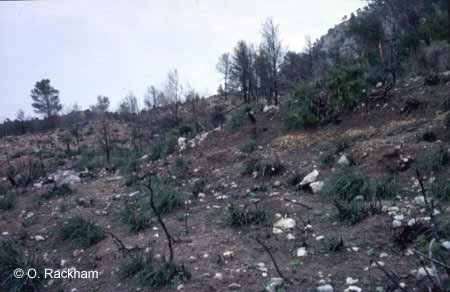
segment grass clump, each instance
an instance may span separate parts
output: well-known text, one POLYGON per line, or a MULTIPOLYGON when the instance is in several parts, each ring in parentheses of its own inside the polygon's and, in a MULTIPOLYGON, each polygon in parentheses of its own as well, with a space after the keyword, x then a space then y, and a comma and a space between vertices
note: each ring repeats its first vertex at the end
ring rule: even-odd
POLYGON ((40 265, 34 260, 34 256, 26 255, 24 248, 12 240, 0 240, 0 291, 27 292, 43 291, 43 282, 44 276, 39 272, 44 270, 38 266, 40 265), (34 280, 26 276, 19 278, 14 277, 13 271, 19 267, 25 271, 25 272, 32 268, 36 269, 37 274, 34 280))
POLYGON ((436 149, 431 149, 418 159, 418 166, 419 170, 426 172, 427 172, 436 171, 434 172, 440 171, 446 167, 450 161, 448 152, 445 150, 443 146, 440 146, 436 149))
POLYGON ((338 211, 338 216, 339 220, 355 224, 360 222, 370 215, 382 212, 381 211, 381 203, 371 187, 370 180, 357 169, 350 167, 343 167, 333 174, 329 179, 325 181, 324 186, 321 192, 322 196, 333 204, 338 211))
POLYGON ((248 154, 254 152, 256 149, 256 144, 255 140, 251 139, 247 139, 239 148, 239 150, 243 153, 244 153, 248 154))
POLYGON ((102 228, 91 221, 83 218, 79 215, 70 218, 60 226, 56 227, 55 234, 58 239, 65 242, 70 241, 73 246, 79 248, 87 248, 99 242, 105 238, 105 232, 102 228))
POLYGON ((132 253, 127 256, 122 263, 119 269, 121 278, 125 279, 130 278, 135 278, 139 283, 141 285, 147 288, 159 289, 170 285, 179 283, 190 279, 191 275, 183 265, 179 266, 172 262, 163 260, 161 261, 155 260, 151 253, 145 253, 140 251, 138 252, 132 253))
POLYGON ((333 200, 346 201, 351 201, 358 196, 362 196, 366 199, 370 196, 371 192, 369 179, 358 170, 359 169, 348 167, 343 167, 333 174, 329 179, 325 181, 322 191, 322 194, 326 197, 333 200))
POLYGON ((134 201, 132 202, 126 203, 125 208, 122 213, 122 222, 128 226, 130 232, 138 232, 143 230, 148 227, 148 222, 150 215, 148 211, 148 207, 144 206, 138 201, 134 201))
POLYGON ((239 129, 248 124, 249 120, 247 116, 248 111, 249 112, 253 110, 250 106, 246 106, 232 113, 231 113, 230 117, 226 124, 226 128, 232 131, 235 131, 239 129))
POLYGON ((251 158, 253 159, 249 159, 243 162, 241 165, 240 171, 241 175, 252 175, 253 173, 258 171, 258 162, 259 160, 255 158, 251 158))
MULTIPOLYGON (((184 205, 184 195, 175 188, 172 184, 168 183, 159 180, 155 181, 153 185, 155 193, 155 197, 154 199, 156 208, 160 214, 166 214, 184 205)), ((150 206, 148 202, 148 206, 150 206)))
POLYGON ((431 185, 431 186, 430 190, 433 197, 439 200, 446 201, 450 201, 450 180, 438 179, 431 185))
POLYGON ((62 197, 73 194, 73 190, 72 189, 68 184, 64 184, 60 185, 54 184, 47 192, 42 195, 42 196, 44 199, 48 199, 56 197, 62 197))
POLYGON ((396 197, 401 191, 401 188, 395 178, 391 177, 388 177, 374 183, 374 191, 376 198, 385 199, 392 199, 396 197))
POLYGON ((10 210, 14 208, 15 206, 16 199, 16 195, 14 192, 10 191, 6 192, 2 192, 2 194, 0 194, 0 210, 10 210))
POLYGON ((267 215, 265 211, 258 208, 256 205, 254 209, 244 208, 235 207, 232 203, 227 209, 227 224, 232 227, 237 228, 246 226, 264 224, 267 220, 267 215))

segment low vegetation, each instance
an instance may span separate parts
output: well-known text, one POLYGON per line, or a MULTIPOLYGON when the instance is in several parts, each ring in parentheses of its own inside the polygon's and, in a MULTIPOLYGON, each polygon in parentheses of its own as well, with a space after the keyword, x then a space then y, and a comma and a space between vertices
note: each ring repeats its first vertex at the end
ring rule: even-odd
POLYGON ((54 231, 54 234, 57 239, 64 242, 68 242, 75 247, 80 248, 87 248, 99 242, 104 239, 106 235, 102 227, 87 219, 84 219, 81 215, 77 215, 68 219, 61 225, 56 227, 54 231))
POLYGON ((43 268, 36 260, 38 258, 31 254, 27 255, 23 246, 12 240, 1 239, 0 242, 0 290, 3 291, 26 292, 43 291, 44 279, 42 274, 43 268), (36 277, 31 278, 26 275, 23 277, 15 277, 13 273, 17 268, 21 268, 26 272, 30 269, 36 269, 36 277))

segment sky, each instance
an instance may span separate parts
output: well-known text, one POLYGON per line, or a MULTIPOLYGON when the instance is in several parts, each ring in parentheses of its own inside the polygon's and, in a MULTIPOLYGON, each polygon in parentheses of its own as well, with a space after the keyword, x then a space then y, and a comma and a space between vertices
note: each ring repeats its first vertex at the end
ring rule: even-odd
POLYGON ((221 76, 216 70, 216 63, 222 53, 231 51, 239 39, 259 44, 261 40, 261 25, 269 16, 278 24, 285 50, 303 51, 307 35, 314 41, 341 21, 343 17, 365 5, 364 0, 157 0, 38 0, 34 1, 0 1, 0 119, 15 118, 17 110, 23 109, 27 116, 35 116, 31 107, 30 92, 36 82, 45 78, 50 79, 52 86, 59 90, 61 102, 68 108, 75 103, 85 108, 94 103, 98 94, 110 97, 112 108, 116 108, 122 98, 132 91, 142 103, 147 86, 153 85, 161 89, 170 70, 177 69, 182 83, 185 87, 190 86, 206 97, 215 93, 221 81, 221 76))

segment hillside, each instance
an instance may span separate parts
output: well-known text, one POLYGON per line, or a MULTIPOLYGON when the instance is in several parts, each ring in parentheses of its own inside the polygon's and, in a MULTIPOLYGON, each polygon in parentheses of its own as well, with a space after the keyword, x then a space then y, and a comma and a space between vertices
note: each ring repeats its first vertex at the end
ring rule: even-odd
MULTIPOLYGON (((446 122, 449 108, 442 105, 449 100, 450 83, 427 86, 423 77, 402 81, 387 97, 373 92, 371 100, 337 124, 331 124, 311 130, 287 131, 281 126, 279 110, 255 111, 256 123, 243 125, 238 131, 220 128, 203 133, 192 148, 181 139, 174 154, 152 161, 147 154, 139 159, 139 175, 154 173, 170 182, 174 189, 158 190, 166 195, 182 194, 181 204, 167 203, 168 212, 162 215, 169 231, 175 240, 173 248, 176 263, 185 267, 191 277, 177 278, 168 286, 156 289, 146 288, 138 263, 151 254, 156 260, 169 254, 165 234, 148 204, 144 180, 135 182, 120 169, 113 172, 97 169, 79 171, 74 167, 80 156, 65 157, 63 144, 57 139, 59 130, 39 135, 10 136, 1 140, 3 184, 9 190, 1 199, 0 227, 2 240, 14 240, 23 249, 13 261, 19 261, 26 254, 43 267, 57 269, 97 270, 100 274, 98 279, 46 280, 42 282, 47 291, 230 291, 359 291, 425 291, 436 280, 431 263, 427 259, 421 262, 415 248, 428 255, 427 239, 433 231, 432 222, 439 222, 440 241, 434 244, 434 257, 449 260, 450 223, 448 150, 449 134, 446 122), (36 147, 48 150, 40 162, 50 166, 57 159, 57 171, 38 178, 29 184, 19 185, 12 190, 6 177, 8 167, 27 169, 30 157, 36 157, 36 147), (69 219, 79 215, 104 230, 99 236, 92 227, 78 238, 74 230, 61 231, 69 219), (350 211, 338 210, 329 197, 340 193, 359 195, 350 211), (434 215, 431 219, 415 173, 416 168, 420 169, 429 201, 434 191, 434 215), (370 183, 383 206, 369 200, 370 190, 361 185, 370 183), (269 248, 285 280, 280 279, 269 254, 257 240, 269 248), (301 187, 301 182, 307 174, 312 179, 301 187), (255 145, 249 143, 251 135, 255 145), (316 170, 318 175, 309 175, 316 170)), ((83 128, 81 147, 93 148, 99 129, 95 121, 83 128)), ((130 131, 130 123, 117 121, 113 124, 119 139, 130 131)), ((448 278, 441 266, 437 267, 441 283, 448 283, 448 278)), ((18 173, 14 179, 17 183, 25 174, 18 173)))

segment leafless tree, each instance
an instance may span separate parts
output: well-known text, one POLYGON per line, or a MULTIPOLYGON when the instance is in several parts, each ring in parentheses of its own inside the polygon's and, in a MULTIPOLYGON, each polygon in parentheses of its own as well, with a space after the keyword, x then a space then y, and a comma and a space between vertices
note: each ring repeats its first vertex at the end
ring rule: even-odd
POLYGON ((271 84, 271 92, 269 102, 273 101, 276 104, 278 104, 279 76, 280 65, 281 65, 283 55, 282 50, 282 45, 280 37, 279 28, 270 17, 263 23, 262 32, 262 42, 261 46, 264 53, 264 56, 268 58, 268 63, 270 67, 269 75, 271 84))
POLYGON ((229 89, 229 81, 230 75, 231 63, 230 54, 228 53, 224 53, 219 59, 218 63, 216 67, 219 73, 220 72, 223 76, 223 87, 222 87, 225 98, 226 100, 229 89))
POLYGON ((119 106, 119 112, 123 114, 135 114, 139 113, 139 106, 137 98, 132 92, 129 92, 122 101, 119 106))
POLYGON ((164 105, 168 107, 175 122, 179 122, 179 110, 181 98, 183 90, 182 86, 180 82, 178 73, 177 68, 173 70, 168 72, 166 82, 164 88, 164 93, 162 98, 164 105))

